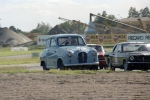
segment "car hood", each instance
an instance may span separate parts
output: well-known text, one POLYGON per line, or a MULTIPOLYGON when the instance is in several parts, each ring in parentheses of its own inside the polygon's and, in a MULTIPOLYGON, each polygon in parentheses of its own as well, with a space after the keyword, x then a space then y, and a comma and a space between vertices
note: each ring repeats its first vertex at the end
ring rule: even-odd
POLYGON ((143 51, 145 52, 131 52, 130 55, 150 55, 150 52, 149 52, 143 51))
POLYGON ((103 52, 98 52, 97 51, 98 55, 103 55, 104 57, 105 53, 103 52))
POLYGON ((60 47, 60 49, 64 49, 65 51, 65 49, 69 51, 83 51, 87 52, 92 50, 96 50, 94 49, 89 47, 83 46, 63 46, 65 47, 60 47))

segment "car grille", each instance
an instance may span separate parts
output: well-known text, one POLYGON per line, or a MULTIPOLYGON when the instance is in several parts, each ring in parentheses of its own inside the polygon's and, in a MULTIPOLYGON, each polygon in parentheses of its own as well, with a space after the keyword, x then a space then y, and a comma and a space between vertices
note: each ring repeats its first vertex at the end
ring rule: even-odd
POLYGON ((137 60, 141 62, 150 62, 150 56, 137 56, 137 60))
POLYGON ((104 56, 100 55, 98 55, 98 59, 100 60, 104 60, 104 56))
POLYGON ((78 59, 79 63, 86 63, 87 61, 87 53, 85 52, 79 52, 78 55, 78 59))

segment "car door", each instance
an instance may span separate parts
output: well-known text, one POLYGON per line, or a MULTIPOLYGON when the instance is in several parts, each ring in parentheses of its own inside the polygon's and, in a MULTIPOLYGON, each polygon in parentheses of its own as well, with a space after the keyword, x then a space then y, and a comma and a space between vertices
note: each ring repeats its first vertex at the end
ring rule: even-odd
POLYGON ((113 51, 112 54, 111 61, 112 59, 112 65, 116 67, 116 66, 120 66, 121 63, 120 62, 122 58, 121 49, 121 45, 119 44, 117 45, 116 46, 113 51))
POLYGON ((51 38, 50 41, 49 50, 48 48, 47 57, 47 66, 50 68, 55 68, 54 63, 56 50, 56 43, 55 38, 51 38))

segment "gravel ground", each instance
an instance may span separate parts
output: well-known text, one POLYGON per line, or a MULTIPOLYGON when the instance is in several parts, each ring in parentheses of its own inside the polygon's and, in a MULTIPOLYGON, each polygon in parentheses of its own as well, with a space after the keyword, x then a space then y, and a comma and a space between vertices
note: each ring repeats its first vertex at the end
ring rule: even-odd
MULTIPOLYGON (((116 69, 116 71, 108 73, 103 72, 95 74, 91 74, 69 75, 58 75, 45 72, 33 73, 28 73, 8 74, 0 74, 0 100, 150 100, 150 71, 147 72, 143 72, 138 70, 127 72, 122 71, 124 70, 116 69)), ((16 66, 24 66, 29 70, 42 70, 42 68, 39 63, 34 63, 36 64, 20 64, 16 66)), ((12 56, 9 58, 22 58, 31 57, 31 55, 26 55, 20 56, 12 56)), ((9 66, 7 65, 1 65, 0 67, 9 66)))
POLYGON ((0 100, 150 100, 150 72, 142 72, 138 71, 126 72, 121 71, 119 72, 113 72, 107 73, 103 72, 96 74, 91 74, 69 75, 58 75, 45 72, 37 73, 29 73, 7 74, 0 74, 0 100))

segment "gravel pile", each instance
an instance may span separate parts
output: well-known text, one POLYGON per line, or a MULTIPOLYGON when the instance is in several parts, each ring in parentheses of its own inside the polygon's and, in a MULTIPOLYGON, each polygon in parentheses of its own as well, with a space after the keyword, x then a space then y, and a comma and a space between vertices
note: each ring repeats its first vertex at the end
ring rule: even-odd
POLYGON ((0 45, 3 46, 12 46, 25 43, 33 41, 31 39, 20 33, 17 33, 7 28, 0 28, 0 45))

